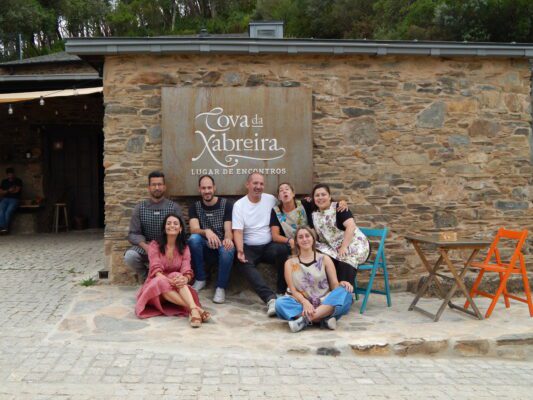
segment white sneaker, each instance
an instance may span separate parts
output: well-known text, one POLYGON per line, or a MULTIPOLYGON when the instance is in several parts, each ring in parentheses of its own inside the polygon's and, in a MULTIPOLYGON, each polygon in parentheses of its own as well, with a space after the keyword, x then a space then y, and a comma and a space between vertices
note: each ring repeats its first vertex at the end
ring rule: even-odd
POLYGON ((335 330, 337 326, 337 321, 335 317, 331 317, 326 320, 325 321, 325 325, 328 329, 333 330, 335 330))
POLYGON ((268 301, 267 306, 267 315, 268 317, 272 317, 276 316, 276 312, 275 305, 276 299, 272 299, 268 301))
POLYGON ((295 333, 300 331, 304 329, 308 324, 308 321, 306 317, 302 316, 298 318, 297 319, 288 321, 289 329, 290 327, 291 332, 295 333))
POLYGON ((192 287, 194 289, 198 292, 203 289, 204 289, 206 285, 206 281, 204 280, 205 281, 196 280, 192 287))
POLYGON ((225 302, 225 289, 217 287, 213 298, 213 302, 219 304, 221 304, 225 302))

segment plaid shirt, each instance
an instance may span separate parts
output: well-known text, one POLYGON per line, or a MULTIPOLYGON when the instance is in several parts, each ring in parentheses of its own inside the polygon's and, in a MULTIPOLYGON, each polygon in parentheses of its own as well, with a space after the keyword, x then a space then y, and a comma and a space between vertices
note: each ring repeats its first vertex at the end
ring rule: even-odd
POLYGON ((145 200, 138 205, 134 210, 130 224, 130 230, 128 236, 128 240, 134 245, 131 249, 138 252, 139 254, 146 255, 146 253, 138 244, 142 242, 148 243, 151 241, 160 239, 164 220, 169 214, 174 213, 181 216, 181 211, 178 205, 172 201, 164 198, 161 202, 154 203, 149 200, 145 200))

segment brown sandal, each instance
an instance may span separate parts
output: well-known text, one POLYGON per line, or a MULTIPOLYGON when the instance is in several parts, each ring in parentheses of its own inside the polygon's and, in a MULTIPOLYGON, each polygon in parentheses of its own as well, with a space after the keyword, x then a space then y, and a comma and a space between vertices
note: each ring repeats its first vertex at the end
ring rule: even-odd
POLYGON ((199 309, 198 307, 193 307, 192 309, 191 307, 189 314, 189 318, 190 326, 194 328, 197 328, 201 326, 202 322, 202 314, 199 309), (193 316, 193 311, 196 311, 198 316, 193 316))

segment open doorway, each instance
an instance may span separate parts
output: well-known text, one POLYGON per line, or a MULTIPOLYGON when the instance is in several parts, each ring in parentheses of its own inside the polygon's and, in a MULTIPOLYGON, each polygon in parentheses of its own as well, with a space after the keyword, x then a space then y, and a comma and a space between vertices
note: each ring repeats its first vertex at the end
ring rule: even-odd
POLYGON ((63 202, 67 204, 70 226, 79 229, 88 228, 104 228, 103 153, 103 131, 101 125, 73 125, 69 126, 57 125, 48 125, 40 127, 43 137, 43 179, 44 195, 48 200, 48 204, 53 205, 58 202, 63 202))

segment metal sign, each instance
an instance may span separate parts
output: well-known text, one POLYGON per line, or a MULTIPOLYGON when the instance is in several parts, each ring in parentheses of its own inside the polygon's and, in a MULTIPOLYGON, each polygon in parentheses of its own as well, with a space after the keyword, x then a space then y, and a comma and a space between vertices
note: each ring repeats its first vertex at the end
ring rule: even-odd
POLYGON ((167 178, 168 191, 170 195, 187 196, 198 194, 198 179, 201 175, 208 174, 214 177, 220 195, 244 194, 246 177, 255 170, 265 174, 267 191, 274 192, 280 182, 291 182, 298 193, 309 193, 312 183, 312 96, 310 88, 208 88, 198 87, 190 88, 162 87, 163 169, 167 178))

